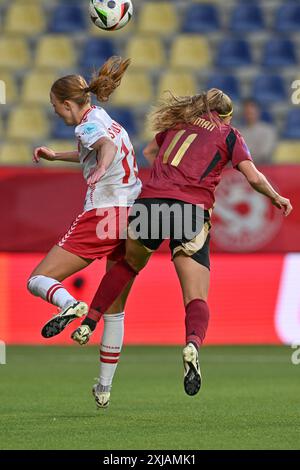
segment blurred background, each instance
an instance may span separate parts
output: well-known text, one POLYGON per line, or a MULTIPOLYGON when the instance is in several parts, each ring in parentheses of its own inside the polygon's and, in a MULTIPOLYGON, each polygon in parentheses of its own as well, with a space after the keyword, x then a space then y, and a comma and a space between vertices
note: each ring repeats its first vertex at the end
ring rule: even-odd
MULTIPOLYGON (((179 95, 195 94, 211 87, 218 87, 230 95, 234 102, 234 125, 243 133, 255 161, 277 189, 294 203, 294 212, 287 220, 264 198, 251 190, 237 171, 227 169, 219 189, 213 223, 211 304, 212 318, 207 340, 209 344, 271 344, 300 342, 300 297, 297 280, 300 274, 300 218, 299 206, 300 184, 300 0, 211 0, 133 1, 135 12, 131 23, 118 32, 104 32, 96 28, 88 17, 88 0, 0 0, 0 191, 1 211, 0 254, 1 297, 0 338, 10 343, 43 343, 38 331, 53 309, 45 303, 30 296, 26 290, 26 278, 43 255, 65 231, 82 208, 85 186, 80 171, 69 164, 44 162, 38 167, 31 162, 32 148, 42 144, 61 151, 76 148, 73 128, 66 127, 54 115, 49 102, 49 89, 56 78, 71 73, 79 73, 87 78, 111 55, 118 54, 132 59, 132 64, 121 85, 105 108, 129 132, 135 147, 142 180, 147 181, 149 170, 141 149, 153 136, 144 119, 152 106, 168 89, 179 95)), ((126 342, 132 344, 177 344, 183 341, 183 307, 169 255, 164 246, 137 281, 128 304, 126 342)), ((90 301, 105 267, 101 261, 65 283, 78 298, 90 301)), ((69 342, 67 333, 53 342, 69 342)))

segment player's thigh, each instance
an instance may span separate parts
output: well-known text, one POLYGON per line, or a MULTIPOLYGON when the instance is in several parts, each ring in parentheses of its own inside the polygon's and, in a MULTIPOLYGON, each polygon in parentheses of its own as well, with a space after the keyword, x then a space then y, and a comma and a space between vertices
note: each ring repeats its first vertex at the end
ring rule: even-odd
POLYGON ((178 254, 173 260, 175 267, 181 285, 183 296, 185 306, 192 300, 196 298, 207 300, 209 288, 210 277, 210 273, 209 269, 205 266, 194 260, 193 258, 183 254, 178 254))
MULTIPOLYGON (((131 280, 121 294, 113 303, 105 313, 108 314, 114 314, 119 313, 124 311, 126 302, 128 296, 134 281, 135 280, 131 280)), ((116 262, 111 260, 107 260, 106 271, 107 272, 109 271, 116 262)))
POLYGON ((80 257, 72 253, 65 250, 59 246, 55 245, 33 271, 30 276, 31 277, 38 275, 42 275, 53 278, 59 281, 61 281, 73 274, 88 266, 92 261, 80 257))
POLYGON ((126 248, 125 259, 130 266, 137 272, 144 268, 149 260, 153 251, 144 246, 141 241, 133 239, 128 237, 126 241, 126 248))

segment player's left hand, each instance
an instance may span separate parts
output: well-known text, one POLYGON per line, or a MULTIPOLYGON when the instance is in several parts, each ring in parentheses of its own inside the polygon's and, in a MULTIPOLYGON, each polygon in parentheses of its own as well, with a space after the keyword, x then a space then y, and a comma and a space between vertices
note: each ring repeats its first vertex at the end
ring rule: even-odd
POLYGON ((91 170, 90 174, 87 180, 87 184, 90 186, 91 186, 97 183, 106 172, 106 169, 102 166, 96 168, 91 170))

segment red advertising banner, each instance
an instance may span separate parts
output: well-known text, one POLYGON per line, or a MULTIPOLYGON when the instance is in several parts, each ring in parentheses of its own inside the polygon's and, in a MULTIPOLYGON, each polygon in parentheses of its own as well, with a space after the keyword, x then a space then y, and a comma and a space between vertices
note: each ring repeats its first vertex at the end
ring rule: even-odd
POLYGON ((232 169, 224 171, 221 182, 217 189, 216 198, 216 204, 213 212, 212 251, 223 252, 281 252, 300 251, 300 208, 299 204, 300 198, 300 166, 292 165, 290 166, 268 166, 260 168, 276 190, 291 200, 294 209, 289 217, 285 218, 277 208, 273 206, 270 200, 253 190, 249 185, 244 176, 237 171, 232 169))
MULTIPOLYGON (((300 344, 300 293, 298 282, 300 271, 300 254, 290 254, 285 256, 272 254, 264 255, 257 254, 245 255, 216 254, 212 256, 212 270, 209 303, 211 315, 206 344, 300 344)), ((180 288, 170 256, 166 254, 154 254, 145 270, 138 276, 129 298, 126 309, 125 344, 183 344, 185 339, 184 334, 184 310, 180 288)), ((71 344, 70 335, 77 324, 75 322, 56 338, 44 340, 39 333, 43 325, 57 309, 43 300, 30 295, 26 288, 27 277, 43 256, 40 254, 9 254, 1 253, 0 258, 0 296, 1 304, 0 327, 0 339, 9 344, 71 344)), ((90 302, 104 272, 105 263, 96 261, 90 267, 66 280, 64 284, 75 298, 90 302)), ((95 344, 99 342, 102 326, 102 321, 91 342, 95 344)))
MULTIPOLYGON (((16 251, 41 252, 48 251, 66 231, 74 219, 82 210, 86 186, 80 172, 55 169, 23 168, 0 168, 0 179, 1 228, 0 241, 0 251, 16 251)), ((283 252, 300 251, 300 188, 300 165, 266 167, 261 168, 272 184, 283 194, 291 199, 295 210, 286 220, 282 215, 266 198, 252 190, 242 175, 237 170, 225 170, 217 194, 216 205, 214 210, 212 236, 212 252, 283 252)), ((144 182, 149 175, 149 170, 145 169, 139 173, 144 182)))

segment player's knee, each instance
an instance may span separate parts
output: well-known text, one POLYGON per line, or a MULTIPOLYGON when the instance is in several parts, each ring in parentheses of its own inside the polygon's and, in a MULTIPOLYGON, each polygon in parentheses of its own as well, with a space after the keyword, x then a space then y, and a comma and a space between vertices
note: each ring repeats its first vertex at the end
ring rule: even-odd
POLYGON ((141 270, 143 269, 147 262, 147 260, 141 259, 136 257, 134 253, 128 253, 127 255, 126 253, 125 259, 129 266, 137 273, 141 270))

